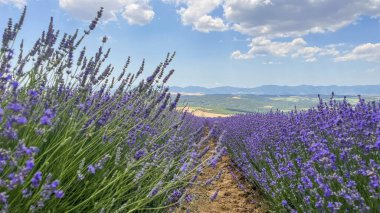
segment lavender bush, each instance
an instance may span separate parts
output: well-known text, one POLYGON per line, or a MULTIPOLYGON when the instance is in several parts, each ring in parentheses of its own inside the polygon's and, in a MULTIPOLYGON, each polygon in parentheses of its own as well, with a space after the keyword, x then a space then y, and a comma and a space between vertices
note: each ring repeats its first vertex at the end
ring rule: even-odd
POLYGON ((341 102, 337 102, 332 98, 327 104, 320 99, 320 104, 315 108, 304 111, 259 113, 243 115, 237 115, 229 118, 217 119, 219 131, 225 131, 223 142, 227 147, 232 159, 248 180, 262 191, 275 211, 282 212, 380 212, 380 102, 366 102, 361 97, 356 105, 349 104, 345 99, 341 102))
POLYGON ((202 147, 203 121, 181 112, 175 110, 179 95, 173 100, 165 84, 174 71, 165 72, 175 54, 168 54, 166 60, 158 66, 149 77, 140 81, 144 66, 144 60, 136 74, 126 73, 130 61, 129 57, 123 69, 118 72, 118 76, 113 76, 114 67, 106 62, 111 50, 105 48, 107 38, 103 38, 103 43, 94 56, 89 56, 81 43, 94 29, 102 15, 102 8, 84 33, 77 31, 73 34, 62 34, 54 28, 52 18, 47 30, 43 32, 30 51, 25 51, 23 45, 17 38, 25 17, 25 10, 16 24, 10 19, 3 35, 0 53, 0 208, 2 212, 33 212, 37 211, 74 212, 101 212, 166 211, 168 207, 175 205, 186 196, 185 189, 195 170, 199 169, 202 147))

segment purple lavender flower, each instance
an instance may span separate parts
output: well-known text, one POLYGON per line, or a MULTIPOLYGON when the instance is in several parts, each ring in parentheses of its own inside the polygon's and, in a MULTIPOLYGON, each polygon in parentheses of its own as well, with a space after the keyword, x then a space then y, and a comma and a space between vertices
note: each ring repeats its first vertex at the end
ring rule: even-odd
POLYGON ((90 174, 95 174, 96 170, 94 166, 91 164, 88 166, 88 172, 92 173, 90 174))
POLYGON ((193 198, 191 194, 186 194, 185 199, 186 202, 189 203, 193 200, 193 198))
POLYGON ((215 180, 219 180, 221 177, 224 171, 223 170, 222 168, 217 174, 215 177, 215 180))
POLYGON ((34 167, 34 161, 32 157, 31 159, 27 160, 25 167, 25 168, 27 171, 31 171, 34 167))
POLYGON ((212 178, 210 178, 206 180, 204 184, 206 186, 211 185, 214 179, 212 178))
POLYGON ((56 197, 56 198, 60 199, 64 197, 64 192, 61 190, 55 190, 54 193, 56 197))
POLYGON ((22 190, 22 192, 23 198, 27 198, 31 196, 32 194, 32 192, 30 190, 26 189, 22 190))
POLYGON ((38 92, 35 90, 32 89, 28 91, 28 96, 29 94, 32 98, 36 98, 38 96, 38 92))
POLYGON ((380 178, 376 175, 371 175, 370 178, 370 186, 374 189, 379 189, 380 187, 380 178))
POLYGON ((48 125, 48 126, 52 125, 51 117, 50 119, 49 117, 45 115, 41 117, 40 122, 41 125, 48 125))
POLYGON ((160 180, 156 185, 155 187, 154 185, 154 187, 149 194, 148 197, 152 197, 156 195, 159 191, 161 187, 163 184, 162 180, 161 182, 160 180))
POLYGON ((14 111, 15 112, 19 112, 23 110, 24 108, 21 104, 17 103, 12 103, 8 104, 7 108, 14 111))
POLYGON ((182 192, 180 190, 176 189, 171 193, 171 194, 168 199, 169 203, 173 203, 179 200, 182 195, 182 192))
POLYGON ((49 117, 53 117, 54 115, 54 113, 52 109, 46 109, 44 113, 45 115, 49 117))
POLYGON ((3 115, 4 117, 4 111, 0 106, 0 120, 1 122, 3 115))
POLYGON ((38 187, 42 179, 42 174, 39 170, 38 172, 36 172, 31 181, 33 187, 36 188, 38 187))
POLYGON ((181 96, 180 92, 179 94, 178 92, 177 94, 174 101, 171 103, 170 108, 169 110, 173 110, 177 105, 181 96))
POLYGON ((198 176, 196 173, 191 179, 190 182, 190 186, 192 184, 197 180, 198 176))
POLYGON ((324 192, 324 196, 326 197, 330 197, 332 194, 332 192, 329 186, 325 185, 324 186, 323 188, 324 192))
POLYGON ((210 198, 211 203, 212 202, 217 198, 219 191, 219 189, 217 189, 210 198))
POLYGON ((188 167, 188 163, 186 162, 185 162, 180 169, 181 172, 186 172, 186 171, 188 167))
POLYGON ((302 183, 305 188, 312 188, 313 186, 313 185, 312 181, 306 176, 302 177, 301 176, 301 181, 302 183))
POLYGON ((40 119, 40 124, 42 125, 51 126, 52 124, 52 120, 55 116, 55 114, 53 110, 51 109, 46 109, 43 116, 40 119))
POLYGON ((154 76, 150 76, 147 78, 147 82, 150 82, 154 80, 154 76))
POLYGON ((304 199, 305 203, 309 205, 310 205, 310 196, 305 196, 304 199))
POLYGON ((327 207, 330 211, 333 211, 335 206, 334 205, 332 202, 328 202, 327 207))
POLYGON ((100 170, 103 169, 108 160, 110 159, 110 155, 108 154, 107 154, 99 160, 94 166, 96 170, 100 170))
MULTIPOLYGON (((379 136, 374 145, 375 148, 380 150, 380 138, 379 136)), ((1 116, 1 111, 0 113, 0 118, 1 116)))
POLYGON ((322 209, 323 205, 323 201, 324 200, 320 199, 316 202, 315 207, 318 209, 322 209))
POLYGON ((52 188, 55 189, 58 187, 59 183, 59 182, 60 181, 56 180, 52 182, 51 185, 52 188))
POLYGON ((0 203, 5 204, 6 204, 9 196, 4 192, 1 192, 0 195, 0 203))
POLYGON ((22 125, 27 123, 27 118, 23 116, 17 116, 15 120, 16 120, 17 124, 22 125))
POLYGON ((144 156, 145 155, 145 151, 142 149, 138 151, 137 151, 134 156, 135 159, 138 160, 144 156))
POLYGON ((15 81, 14 81, 11 83, 14 90, 18 88, 19 86, 19 82, 15 81))

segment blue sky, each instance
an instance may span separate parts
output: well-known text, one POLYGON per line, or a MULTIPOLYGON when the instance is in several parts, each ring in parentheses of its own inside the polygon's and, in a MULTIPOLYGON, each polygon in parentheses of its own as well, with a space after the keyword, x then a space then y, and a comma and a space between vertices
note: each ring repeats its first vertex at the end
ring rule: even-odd
POLYGON ((0 0, 0 27, 4 29, 8 17, 17 18, 23 5, 28 5, 27 18, 21 35, 30 46, 42 30, 47 28, 50 16, 54 17, 55 27, 65 32, 72 32, 76 29, 86 29, 91 18, 96 14, 96 10, 101 6, 106 7, 103 22, 87 40, 85 45, 94 52, 101 43, 100 38, 105 35, 110 37, 107 47, 112 47, 111 62, 120 68, 128 56, 132 56, 132 65, 130 71, 135 71, 144 57, 147 67, 146 73, 151 72, 165 57, 167 52, 177 51, 177 55, 171 67, 177 71, 170 81, 170 85, 183 86, 195 85, 208 87, 227 86, 252 87, 269 84, 284 85, 360 85, 380 83, 380 2, 376 0, 260 0, 127 0, 0 0))

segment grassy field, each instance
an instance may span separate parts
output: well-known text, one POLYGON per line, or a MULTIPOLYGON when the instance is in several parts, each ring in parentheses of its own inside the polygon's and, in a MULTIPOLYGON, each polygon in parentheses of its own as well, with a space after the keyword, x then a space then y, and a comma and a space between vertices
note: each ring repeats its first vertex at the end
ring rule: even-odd
MULTIPOLYGON (((222 95, 218 94, 212 95, 188 95, 184 94, 180 106, 191 106, 192 109, 209 113, 227 115, 232 114, 252 112, 266 112, 273 110, 289 111, 295 109, 295 105, 299 111, 318 105, 318 98, 316 95, 302 96, 279 96, 257 95, 222 95)), ((359 100, 357 96, 350 96, 346 99, 351 103, 355 103, 359 100)), ((367 100, 380 100, 380 96, 369 96, 364 98, 367 100)), ((343 96, 335 96, 336 101, 343 100, 343 96)), ((322 96, 323 100, 328 100, 331 96, 322 96)))

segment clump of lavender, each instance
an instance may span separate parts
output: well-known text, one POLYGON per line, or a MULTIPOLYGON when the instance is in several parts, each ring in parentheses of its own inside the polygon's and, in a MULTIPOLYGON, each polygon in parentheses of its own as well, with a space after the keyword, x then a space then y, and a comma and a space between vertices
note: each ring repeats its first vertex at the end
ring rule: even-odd
POLYGON ((165 85, 175 70, 167 70, 175 54, 168 54, 164 62, 159 65, 148 78, 142 80, 145 64, 144 60, 136 73, 128 73, 127 69, 131 61, 129 57, 121 70, 106 62, 111 50, 105 49, 107 38, 103 38, 101 45, 95 53, 89 53, 82 43, 85 38, 89 36, 101 19, 103 8, 101 8, 85 32, 76 31, 72 34, 65 33, 61 34, 54 26, 54 19, 51 18, 49 25, 28 51, 24 49, 24 42, 17 39, 25 17, 25 8, 19 21, 15 23, 10 19, 3 33, 0 53, 0 211, 9 212, 50 212, 91 212, 95 211, 130 212, 150 209, 158 211, 166 211, 165 205, 173 206, 183 195, 184 188, 191 179, 193 170, 201 164, 194 156, 201 156, 197 147, 202 136, 203 121, 175 109, 181 95, 173 99, 165 85))
POLYGON ((250 181, 253 185, 258 186, 268 199, 274 211, 303 212, 375 212, 379 210, 380 204, 380 159, 379 155, 380 139, 380 102, 366 102, 360 96, 357 104, 350 104, 345 98, 341 101, 336 101, 333 96, 326 104, 320 97, 320 103, 315 107, 304 111, 257 113, 242 115, 237 115, 230 118, 219 119, 217 132, 226 131, 222 142, 227 148, 234 162, 242 172, 246 179, 250 181))
POLYGON ((212 195, 210 198, 211 203, 212 202, 217 198, 219 191, 219 189, 217 189, 212 195))

